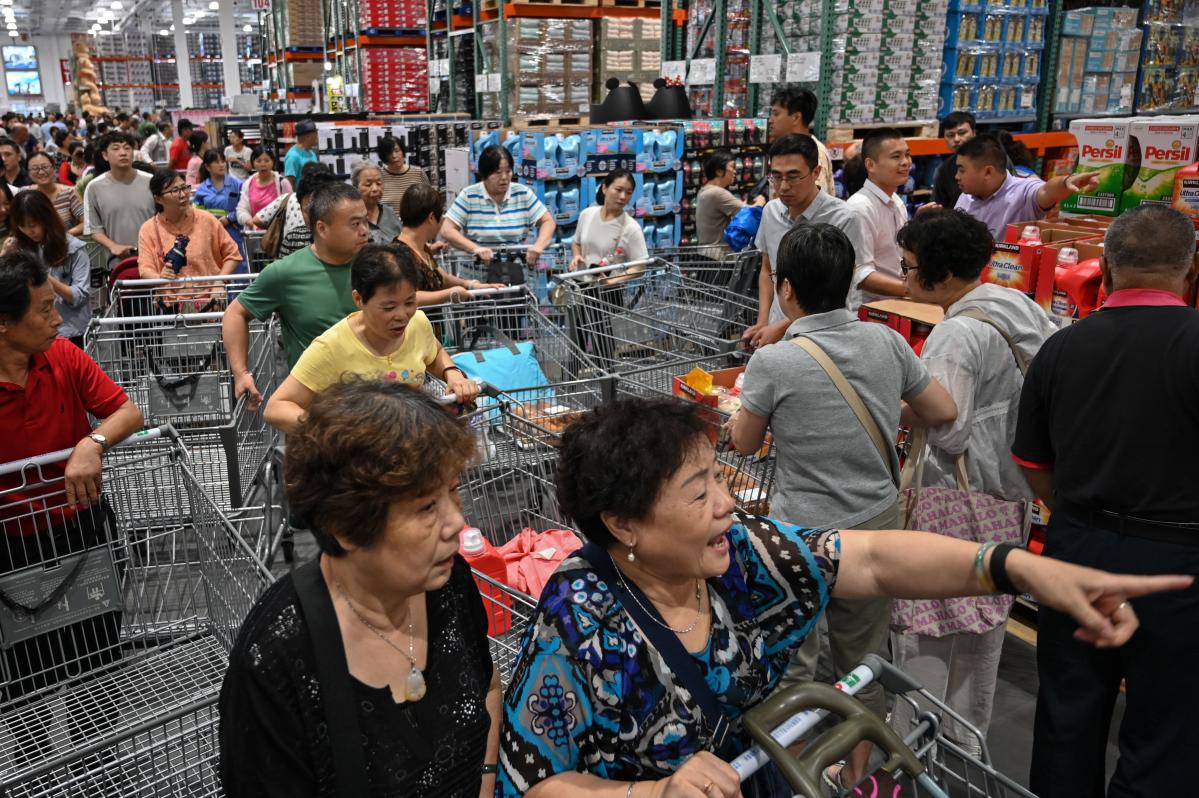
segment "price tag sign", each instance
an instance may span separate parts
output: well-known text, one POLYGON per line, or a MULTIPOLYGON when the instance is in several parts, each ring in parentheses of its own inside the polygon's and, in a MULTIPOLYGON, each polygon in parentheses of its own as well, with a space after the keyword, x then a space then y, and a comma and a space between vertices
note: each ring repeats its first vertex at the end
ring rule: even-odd
POLYGON ((1034 108, 1035 93, 1032 91, 1021 91, 1021 98, 1020 107, 1023 109, 1030 109, 1034 108))
POLYGON ((488 92, 488 74, 479 74, 475 76, 475 92, 488 92))
POLYGON ((782 65, 782 56, 778 54, 766 54, 750 56, 750 67, 749 78, 751 84, 775 83, 779 81, 782 65))
POLYGON ((786 65, 786 82, 793 83, 818 82, 820 77, 820 52, 791 53, 787 58, 786 65))
POLYGON ((490 73, 488 76, 488 90, 492 92, 500 92, 502 88, 502 73, 490 73))
POLYGON ((688 83, 692 85, 711 85, 715 83, 716 73, 716 59, 696 59, 691 61, 690 73, 688 83))
POLYGON ((687 71, 687 65, 686 61, 666 61, 662 63, 661 75, 664 79, 675 80, 681 82, 685 79, 687 71))

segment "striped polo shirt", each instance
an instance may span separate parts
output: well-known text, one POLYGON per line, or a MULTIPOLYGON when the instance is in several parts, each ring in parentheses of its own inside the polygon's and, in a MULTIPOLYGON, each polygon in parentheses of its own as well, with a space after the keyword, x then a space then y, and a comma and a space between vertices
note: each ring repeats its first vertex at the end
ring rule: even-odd
POLYGON ((545 207, 530 188, 518 183, 512 183, 503 202, 497 205, 488 194, 480 181, 471 185, 459 193, 447 214, 448 218, 458 225, 469 239, 479 244, 518 244, 524 241, 529 230, 547 211, 545 207))

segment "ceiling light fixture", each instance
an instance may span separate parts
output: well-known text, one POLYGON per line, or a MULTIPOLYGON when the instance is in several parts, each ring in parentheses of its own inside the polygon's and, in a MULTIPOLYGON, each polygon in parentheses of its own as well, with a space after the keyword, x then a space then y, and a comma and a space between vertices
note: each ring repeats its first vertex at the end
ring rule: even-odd
POLYGON ((158 31, 158 35, 162 36, 166 36, 169 35, 169 31, 166 29, 162 29, 158 31))
POLYGON ((13 30, 9 30, 8 33, 9 36, 15 38, 19 36, 20 35, 17 31, 13 30))
POLYGON ((212 0, 208 5, 208 9, 214 11, 219 10, 220 4, 218 0, 212 0))
POLYGON ((173 24, 169 27, 169 31, 171 32, 175 32, 176 28, 177 27, 173 24))
POLYGON ((122 4, 121 0, 113 0, 110 7, 115 10, 119 10, 123 8, 123 4, 122 4))
POLYGON ((184 17, 182 22, 185 27, 193 25, 193 19, 189 17, 184 17))

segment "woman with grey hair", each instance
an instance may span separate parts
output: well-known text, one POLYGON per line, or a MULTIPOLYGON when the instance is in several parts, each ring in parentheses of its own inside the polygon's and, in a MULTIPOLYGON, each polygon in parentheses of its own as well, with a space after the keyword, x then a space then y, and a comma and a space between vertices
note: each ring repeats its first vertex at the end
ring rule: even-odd
POLYGON ((367 216, 370 229, 370 243, 391 244, 398 237, 402 226, 399 218, 394 210, 381 202, 384 189, 382 169, 371 161, 360 161, 353 168, 351 174, 351 182, 361 195, 367 209, 367 216))

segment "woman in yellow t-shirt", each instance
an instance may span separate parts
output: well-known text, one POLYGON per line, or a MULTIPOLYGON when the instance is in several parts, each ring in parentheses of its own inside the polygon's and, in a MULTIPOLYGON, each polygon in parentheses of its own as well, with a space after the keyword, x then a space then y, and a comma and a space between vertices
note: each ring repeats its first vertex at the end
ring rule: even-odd
POLYGON ((437 339, 430 322, 418 308, 416 294, 420 272, 406 248, 369 245, 362 249, 351 267, 352 297, 359 308, 312 341, 281 386, 275 391, 264 410, 267 422, 284 432, 291 432, 300 422, 316 394, 348 375, 403 382, 418 388, 424 383, 426 371, 445 382, 461 404, 472 402, 479 392, 475 383, 456 367, 437 339))

